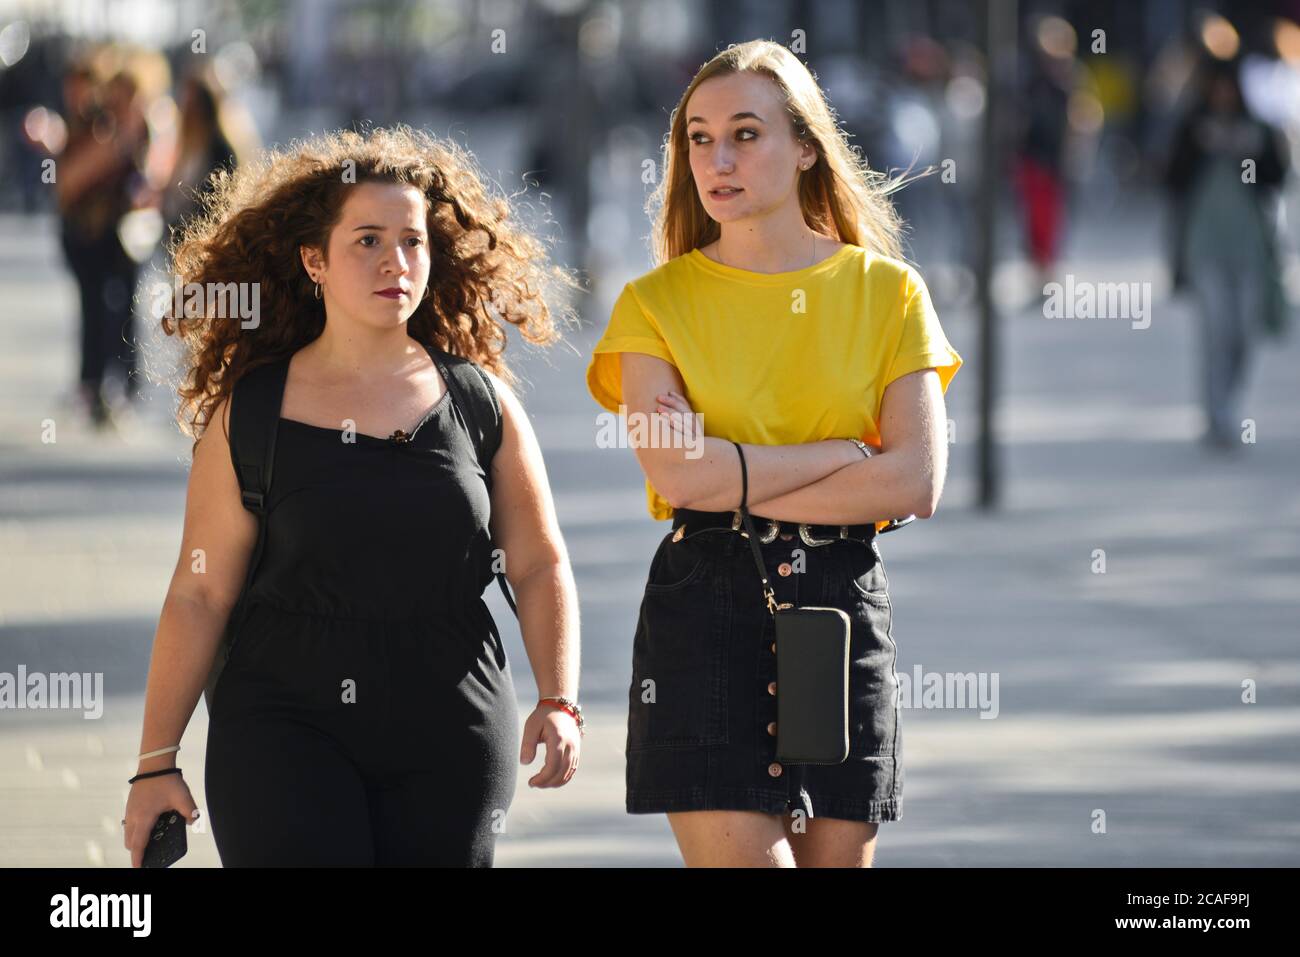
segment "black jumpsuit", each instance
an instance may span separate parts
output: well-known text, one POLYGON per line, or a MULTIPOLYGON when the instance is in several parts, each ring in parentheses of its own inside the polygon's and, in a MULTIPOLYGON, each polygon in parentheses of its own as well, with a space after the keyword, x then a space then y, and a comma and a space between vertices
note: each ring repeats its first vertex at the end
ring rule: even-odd
POLYGON ((493 578, 489 531, 490 498, 461 413, 449 391, 426 415, 407 443, 358 433, 352 443, 338 430, 280 418, 267 516, 267 537, 226 667, 214 691, 207 746, 205 788, 215 841, 224 866, 407 865, 491 866, 496 836, 504 831, 517 773, 518 713, 506 654, 482 594, 493 578))

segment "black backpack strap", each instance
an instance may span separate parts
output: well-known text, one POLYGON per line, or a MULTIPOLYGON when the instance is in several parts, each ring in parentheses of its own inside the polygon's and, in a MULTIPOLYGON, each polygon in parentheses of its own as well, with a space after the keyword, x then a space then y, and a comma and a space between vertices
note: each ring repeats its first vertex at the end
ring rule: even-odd
MULTIPOLYGON (((456 404, 461 410, 471 435, 480 467, 484 473, 487 486, 491 492, 491 463, 502 441, 503 421, 500 401, 489 378, 479 366, 470 360, 430 347, 426 347, 446 382, 456 404)), ((496 579, 513 613, 518 617, 516 604, 503 572, 496 572, 496 579)))
POLYGON ((242 376, 233 386, 229 406, 229 443, 232 462, 240 488, 242 505, 256 516, 258 523, 256 544, 251 555, 243 587, 223 634, 205 690, 205 698, 210 712, 217 680, 232 652, 237 627, 247 609, 247 598, 265 547, 267 505, 271 487, 276 442, 289 361, 284 359, 254 369, 242 376))

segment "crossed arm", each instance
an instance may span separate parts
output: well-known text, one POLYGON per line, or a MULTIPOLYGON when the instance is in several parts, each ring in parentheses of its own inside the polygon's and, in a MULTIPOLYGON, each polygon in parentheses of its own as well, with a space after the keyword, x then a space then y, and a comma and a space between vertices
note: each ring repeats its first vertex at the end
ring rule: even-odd
MULTIPOLYGON (((936 511, 947 467, 946 414, 938 374, 931 368, 899 377, 887 387, 882 398, 881 451, 867 460, 852 443, 841 439, 777 446, 742 444, 748 469, 750 511, 757 516, 808 523, 857 524, 900 518, 913 514, 926 519, 936 511)), ((739 459, 731 441, 707 436, 698 444, 704 453, 698 458, 687 458, 685 448, 633 448, 651 484, 675 507, 719 512, 737 508, 742 495, 739 459)), ((630 413, 652 414, 691 411, 683 396, 684 385, 676 368, 660 358, 634 353, 620 355, 624 403, 630 413)))

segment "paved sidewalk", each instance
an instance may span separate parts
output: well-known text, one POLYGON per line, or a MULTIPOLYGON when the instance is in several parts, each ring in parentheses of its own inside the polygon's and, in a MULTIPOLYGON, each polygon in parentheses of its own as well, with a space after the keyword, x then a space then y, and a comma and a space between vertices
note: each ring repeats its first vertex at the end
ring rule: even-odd
MULTIPOLYGON (((1300 859, 1300 662, 1295 621, 1300 620, 1300 407, 1294 373, 1300 353, 1296 340, 1256 356, 1247 412, 1257 422, 1258 442, 1227 458, 1197 447, 1196 356, 1190 313, 1160 293, 1158 222, 1150 205, 1136 204, 1104 211, 1075 235, 1070 267, 1080 281, 1153 281, 1157 295, 1151 328, 1139 331, 1120 320, 1046 320, 1031 311, 1009 317, 1004 334, 1005 395, 999 412, 1006 504, 993 516, 974 510, 976 331, 970 314, 939 305, 948 334, 967 361, 947 398, 956 433, 944 499, 935 518, 880 540, 891 583, 899 673, 986 673, 998 677, 997 717, 985 721, 975 708, 910 709, 904 713, 904 820, 881 827, 879 866, 1049 865, 1293 865, 1300 859), (1241 703, 1246 681, 1256 687, 1257 703, 1241 703), (1106 572, 1095 575, 1096 549, 1104 549, 1106 572)), ((103 671, 109 701, 99 721, 58 712, 0 711, 0 865, 124 865, 118 822, 137 747, 147 657, 180 539, 189 442, 164 430, 168 396, 158 393, 152 422, 130 441, 88 434, 57 403, 74 372, 74 296, 49 223, 0 217, 0 279, 6 320, 0 324, 0 669, 103 671), (56 421, 58 442, 41 443, 42 419, 56 421)), ((567 788, 528 790, 526 768, 497 853, 499 865, 676 866, 680 861, 665 818, 624 813, 623 744, 632 629, 649 559, 666 526, 649 521, 633 454, 594 447, 597 411, 581 380, 595 328, 564 349, 523 363, 532 387, 523 394, 541 441, 583 600, 583 698, 592 721, 581 772, 567 788)), ((503 631, 525 714, 535 691, 513 618, 494 588, 488 598, 503 631)), ((183 743, 182 765, 201 806, 206 711, 200 704, 183 743)), ((195 833, 183 867, 218 864, 210 834, 195 833)))

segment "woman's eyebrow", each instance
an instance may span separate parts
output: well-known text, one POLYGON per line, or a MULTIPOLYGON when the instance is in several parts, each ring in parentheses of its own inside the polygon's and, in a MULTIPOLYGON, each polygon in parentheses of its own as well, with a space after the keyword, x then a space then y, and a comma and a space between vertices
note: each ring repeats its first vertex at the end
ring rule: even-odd
MULTIPOLYGON (((755 113, 746 111, 734 114, 730 117, 730 121, 734 122, 742 119, 753 118, 761 123, 765 123, 762 117, 755 113)), ((704 117, 694 116, 687 119, 687 125, 697 122, 707 122, 704 117)))
MULTIPOLYGON (((369 230, 378 231, 385 231, 387 227, 371 224, 373 225, 364 225, 355 227, 353 231, 369 230)), ((424 231, 410 226, 402 228, 404 232, 422 232, 424 231)))

